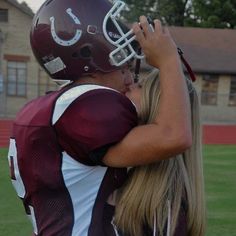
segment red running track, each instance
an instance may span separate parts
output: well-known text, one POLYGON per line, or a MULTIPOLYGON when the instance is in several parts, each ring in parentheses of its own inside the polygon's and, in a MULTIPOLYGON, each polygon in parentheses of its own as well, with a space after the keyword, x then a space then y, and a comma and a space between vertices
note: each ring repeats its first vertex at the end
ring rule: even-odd
POLYGON ((8 147, 10 134, 11 132, 12 124, 12 120, 0 120, 0 148, 3 147, 8 147))
MULTIPOLYGON (((203 128, 203 143, 206 144, 236 144, 236 125, 204 125, 203 128)), ((12 120, 0 120, 0 148, 3 147, 8 147, 9 139, 12 126, 12 120)))
POLYGON ((203 143, 206 144, 236 144, 236 125, 204 125, 203 128, 203 143))

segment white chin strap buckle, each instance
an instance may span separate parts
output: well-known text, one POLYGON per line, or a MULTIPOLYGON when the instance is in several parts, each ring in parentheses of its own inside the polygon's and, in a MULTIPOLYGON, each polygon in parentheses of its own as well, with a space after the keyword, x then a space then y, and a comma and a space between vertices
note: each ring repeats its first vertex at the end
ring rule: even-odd
POLYGON ((115 46, 117 48, 109 54, 110 60, 112 65, 119 66, 120 66, 132 59, 132 58, 137 59, 142 59, 146 56, 142 55, 138 55, 137 53, 131 44, 135 39, 136 37, 133 33, 132 29, 126 33, 125 34, 117 21, 117 19, 120 13, 124 8, 125 7, 125 3, 121 1, 117 0, 114 4, 112 8, 110 10, 106 15, 103 22, 103 33, 108 42, 115 46), (112 21, 121 36, 118 40, 114 41, 109 37, 106 27, 109 19, 112 21))

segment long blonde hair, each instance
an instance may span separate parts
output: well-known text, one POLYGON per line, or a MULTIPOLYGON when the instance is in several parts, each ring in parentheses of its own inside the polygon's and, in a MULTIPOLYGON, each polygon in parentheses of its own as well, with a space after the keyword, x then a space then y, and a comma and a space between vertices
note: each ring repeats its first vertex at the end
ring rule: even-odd
MULTIPOLYGON (((189 92, 191 102, 193 145, 184 153, 173 158, 144 166, 132 168, 129 174, 129 178, 118 194, 118 199, 116 204, 115 223, 119 229, 127 235, 132 236, 141 236, 145 235, 143 231, 144 224, 146 225, 153 230, 155 224, 158 230, 158 235, 163 235, 168 221, 168 202, 171 208, 170 227, 170 235, 174 235, 178 220, 181 205, 183 200, 187 205, 187 225, 188 235, 193 236, 203 236, 205 231, 205 217, 204 188, 201 147, 201 131, 199 121, 199 107, 197 94, 189 80, 188 82, 189 92)), ((161 95, 158 76, 158 72, 154 70, 142 83, 142 87, 141 110, 139 116, 140 124, 151 123, 158 112, 159 98, 161 95)))

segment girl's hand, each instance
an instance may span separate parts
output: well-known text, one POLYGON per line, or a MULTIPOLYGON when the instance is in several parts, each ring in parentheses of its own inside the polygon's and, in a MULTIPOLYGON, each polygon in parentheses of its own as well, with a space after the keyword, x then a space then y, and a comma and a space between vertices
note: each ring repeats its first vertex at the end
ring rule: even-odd
POLYGON ((151 28, 145 16, 141 16, 140 19, 140 24, 136 23, 133 26, 133 30, 137 40, 142 48, 143 51, 146 57, 146 61, 151 65, 155 67, 159 68, 166 63, 170 61, 170 62, 174 60, 179 60, 177 51, 177 47, 170 34, 168 29, 167 28, 163 28, 161 23, 158 19, 154 20, 154 32, 151 28))

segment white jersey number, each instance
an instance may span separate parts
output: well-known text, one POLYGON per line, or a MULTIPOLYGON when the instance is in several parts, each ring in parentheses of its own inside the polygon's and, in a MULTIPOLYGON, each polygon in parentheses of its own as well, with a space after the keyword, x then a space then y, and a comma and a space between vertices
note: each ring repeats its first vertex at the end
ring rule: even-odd
POLYGON ((25 187, 22 180, 19 170, 17 158, 17 153, 16 144, 14 139, 10 139, 10 145, 8 155, 8 160, 11 172, 11 175, 12 183, 17 193, 20 198, 24 198, 26 191, 25 192, 25 187))
MULTIPOLYGON (((8 155, 8 160, 10 168, 12 183, 16 191, 18 196, 23 199, 25 197, 26 191, 23 181, 20 174, 18 165, 17 154, 16 143, 14 139, 10 139, 10 143, 8 155)), ((30 210, 31 214, 29 215, 28 216, 33 225, 35 235, 36 233, 36 236, 38 232, 36 222, 33 206, 28 206, 30 210)))

